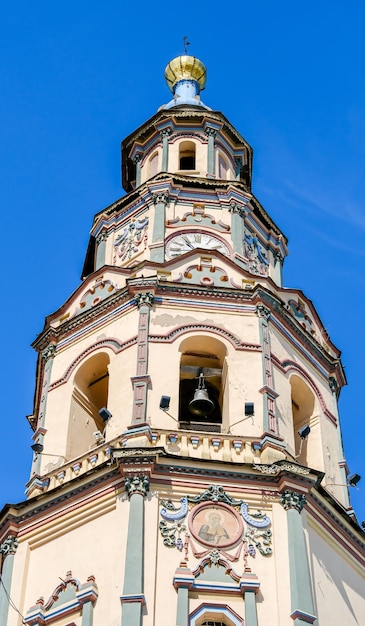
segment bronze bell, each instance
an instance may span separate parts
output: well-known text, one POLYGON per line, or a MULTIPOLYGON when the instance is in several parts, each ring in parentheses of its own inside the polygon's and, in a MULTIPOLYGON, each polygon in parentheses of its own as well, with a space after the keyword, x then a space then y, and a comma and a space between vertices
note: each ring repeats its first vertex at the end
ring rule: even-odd
POLYGON ((205 386, 204 377, 203 373, 200 373, 199 378, 198 386, 195 391, 193 399, 189 402, 189 411, 194 415, 198 417, 205 417, 210 415, 214 410, 215 406, 213 402, 209 397, 207 390, 205 386))

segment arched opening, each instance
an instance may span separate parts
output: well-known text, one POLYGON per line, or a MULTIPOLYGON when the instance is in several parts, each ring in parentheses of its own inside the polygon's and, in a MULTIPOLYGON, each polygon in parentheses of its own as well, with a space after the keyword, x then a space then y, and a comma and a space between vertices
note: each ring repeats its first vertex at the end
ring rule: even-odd
POLYGON ((156 151, 150 158, 148 164, 148 178, 152 178, 154 176, 158 173, 158 152, 156 151))
POLYGON ((98 431, 102 434, 105 428, 105 424, 99 413, 100 408, 107 407, 108 397, 108 370, 109 358, 106 353, 98 353, 90 358, 80 366, 74 377, 74 384, 71 402, 66 457, 70 459, 79 456, 96 444, 101 437, 94 434, 98 431))
POLYGON ((311 429, 313 428, 313 417, 315 409, 315 396, 307 384, 298 376, 292 375, 290 379, 291 391, 292 416, 293 422, 295 455, 297 462, 303 465, 308 465, 309 460, 308 458, 314 433, 309 433, 304 437, 297 433, 307 426, 311 429))
POLYGON ((180 347, 181 354, 180 369, 179 407, 179 424, 181 429, 206 431, 211 432, 220 432, 222 423, 223 389, 223 374, 226 352, 225 346, 215 338, 203 336, 195 336, 184 340, 180 347))
POLYGON ((194 142, 190 141, 184 141, 180 143, 179 150, 179 170, 195 170, 196 166, 196 146, 194 142))
POLYGON ((224 179, 224 180, 228 178, 227 174, 228 172, 228 164, 226 160, 220 152, 218 155, 218 178, 220 179, 224 179))

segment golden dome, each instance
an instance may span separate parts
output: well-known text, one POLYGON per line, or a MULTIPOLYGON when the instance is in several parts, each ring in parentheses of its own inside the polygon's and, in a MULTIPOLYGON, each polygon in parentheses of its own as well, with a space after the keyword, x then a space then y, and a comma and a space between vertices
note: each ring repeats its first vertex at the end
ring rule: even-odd
POLYGON ((182 55, 173 59, 167 66, 165 70, 165 78, 169 88, 173 92, 176 83, 182 80, 193 80, 198 83, 200 90, 204 89, 206 81, 206 68, 202 62, 194 56, 182 55))

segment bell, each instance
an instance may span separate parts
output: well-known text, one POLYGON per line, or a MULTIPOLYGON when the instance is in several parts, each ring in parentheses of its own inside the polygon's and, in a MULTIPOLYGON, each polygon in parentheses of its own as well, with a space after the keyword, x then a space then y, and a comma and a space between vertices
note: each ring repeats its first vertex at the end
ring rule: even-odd
POLYGON ((203 373, 201 373, 199 377, 198 387, 195 391, 193 399, 189 402, 189 411, 194 415, 198 417, 205 417, 211 414, 214 410, 215 406, 212 400, 210 399, 207 391, 205 385, 203 373))

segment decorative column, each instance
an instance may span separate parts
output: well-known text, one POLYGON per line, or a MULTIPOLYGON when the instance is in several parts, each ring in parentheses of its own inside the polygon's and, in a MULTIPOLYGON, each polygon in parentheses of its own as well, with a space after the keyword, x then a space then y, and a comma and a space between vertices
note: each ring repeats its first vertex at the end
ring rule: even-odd
POLYGON ((149 478, 145 475, 125 476, 125 486, 130 502, 128 529, 128 533, 126 545, 125 570, 123 592, 121 597, 122 609, 122 615, 121 626, 139 626, 142 622, 142 609, 145 603, 145 599, 143 591, 144 547, 144 499, 149 489, 149 478))
POLYGON ((99 234, 96 238, 97 249, 96 253, 95 270, 99 269, 105 265, 106 242, 108 236, 107 232, 104 231, 99 234))
POLYGON ((277 435, 276 402, 278 395, 273 388, 273 380, 269 331, 268 323, 270 315, 270 310, 262 304, 256 305, 256 312, 259 318, 260 341, 262 348, 262 365, 264 386, 259 390, 263 395, 263 429, 265 433, 273 434, 277 435))
POLYGON ((134 159, 134 162, 136 166, 136 188, 140 186, 141 182, 141 166, 142 154, 138 152, 134 159))
POLYGON ((215 128, 208 126, 205 129, 205 133, 208 137, 208 144, 207 167, 207 177, 215 177, 215 146, 214 142, 217 132, 215 128))
MULTIPOLYGON (((56 346, 51 342, 42 353, 41 358, 45 362, 43 374, 41 397, 38 415, 37 428, 33 436, 34 443, 44 444, 44 436, 46 433, 45 424, 47 401, 48 394, 54 357, 56 352, 56 346)), ((41 467, 41 456, 36 454, 34 458, 32 470, 32 475, 39 475, 41 467)))
POLYGON ((305 540, 302 523, 301 512, 306 501, 306 496, 289 490, 285 490, 280 497, 280 501, 282 505, 287 512, 288 536, 290 578, 291 610, 291 616, 295 626, 307 624, 312 624, 317 618, 314 613, 310 574, 305 540))
POLYGON ((339 425, 338 402, 338 385, 336 379, 333 377, 329 377, 329 386, 332 393, 333 405, 333 412, 336 418, 337 426, 338 448, 340 473, 341 479, 340 481, 343 486, 343 499, 344 505, 347 510, 352 509, 350 502, 349 493, 349 489, 347 481, 347 466, 346 461, 344 457, 344 452, 341 431, 339 425))
POLYGON ((231 214, 231 238, 233 246, 234 252, 243 257, 244 251, 243 247, 244 229, 244 219, 247 213, 246 212, 243 205, 241 205, 235 202, 231 202, 229 209, 228 209, 231 214))
POLYGON ((160 134, 162 138, 162 171, 167 173, 168 169, 168 139, 172 132, 170 128, 165 128, 160 131, 160 134))
POLYGON ((154 297, 153 293, 149 292, 142 292, 135 295, 136 302, 139 309, 139 317, 137 343, 137 367, 136 376, 131 377, 134 392, 133 407, 132 426, 144 425, 146 422, 147 396, 147 391, 150 380, 148 373, 148 338, 150 310, 153 305, 154 297))
POLYGON ((152 238, 152 245, 150 246, 151 254, 151 260, 156 262, 163 263, 164 261, 164 247, 165 225, 165 215, 166 207, 169 202, 169 196, 167 192, 152 195, 155 208, 154 215, 154 222, 152 238))
POLYGON ((2 559, 1 581, 0 588, 0 624, 5 625, 7 624, 8 613, 9 609, 9 598, 11 591, 12 577, 14 558, 18 544, 16 537, 9 535, 0 546, 0 552, 2 559))
POLYGON ((273 277, 276 284, 281 287, 282 285, 282 269, 284 260, 283 255, 279 252, 275 252, 274 255, 274 277, 273 277))

